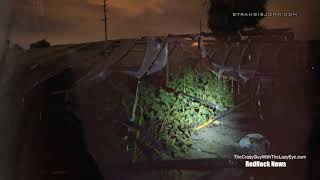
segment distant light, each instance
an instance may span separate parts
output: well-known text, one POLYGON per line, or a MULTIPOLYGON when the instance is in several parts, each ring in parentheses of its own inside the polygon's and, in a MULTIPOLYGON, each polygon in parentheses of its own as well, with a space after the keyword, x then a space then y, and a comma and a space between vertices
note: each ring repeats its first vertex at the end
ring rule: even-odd
POLYGON ((194 41, 192 44, 192 47, 198 47, 199 45, 198 41, 194 41))

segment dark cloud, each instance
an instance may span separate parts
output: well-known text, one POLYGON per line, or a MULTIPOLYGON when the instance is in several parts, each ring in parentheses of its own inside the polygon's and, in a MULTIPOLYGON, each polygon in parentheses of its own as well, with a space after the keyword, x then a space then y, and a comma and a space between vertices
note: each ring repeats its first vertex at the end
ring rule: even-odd
MULTIPOLYGON (((20 43, 25 44, 45 37, 54 44, 82 42, 102 40, 104 36, 102 19, 103 13, 100 0, 20 0, 16 7, 17 11, 15 21, 15 40, 20 43), (37 6, 35 2, 40 2, 37 6)), ((109 0, 109 7, 110 11, 109 18, 109 36, 114 39, 120 38, 135 37, 146 35, 155 35, 171 33, 190 33, 199 31, 199 25, 200 17, 206 12, 201 12, 201 0, 109 0)), ((293 27, 298 34, 298 37, 308 39, 316 37, 317 26, 313 25, 312 17, 316 17, 317 12, 316 7, 317 0, 309 0, 307 3, 300 0, 269 0, 268 9, 275 10, 297 10, 302 13, 299 17, 289 19, 277 17, 267 18, 262 22, 268 27, 293 27)))

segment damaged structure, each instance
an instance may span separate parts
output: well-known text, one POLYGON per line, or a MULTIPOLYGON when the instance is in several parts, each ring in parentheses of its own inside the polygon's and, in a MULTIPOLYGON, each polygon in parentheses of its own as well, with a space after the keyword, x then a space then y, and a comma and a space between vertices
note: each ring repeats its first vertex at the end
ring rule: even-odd
MULTIPOLYGON (((54 46, 46 48, 32 49, 21 54, 17 57, 24 68, 24 77, 19 84, 19 91, 21 91, 20 104, 28 120, 22 128, 23 139, 41 138, 41 132, 37 131, 37 123, 49 125, 45 123, 46 119, 59 119, 68 122, 70 126, 76 126, 81 132, 86 151, 97 164, 99 170, 105 179, 125 179, 131 176, 121 171, 129 172, 146 169, 211 170, 217 167, 225 168, 238 166, 237 162, 230 161, 238 142, 248 133, 257 132, 266 135, 271 142, 270 152, 291 152, 299 144, 293 144, 290 148, 280 144, 285 140, 290 141, 301 136, 304 132, 282 136, 287 126, 284 121, 280 122, 284 114, 278 115, 273 106, 277 97, 287 93, 299 81, 303 87, 312 59, 310 51, 312 44, 294 40, 294 36, 290 29, 275 29, 273 30, 245 31, 235 34, 213 34, 203 33, 199 34, 169 35, 165 37, 146 37, 135 39, 126 39, 87 43, 54 46), (206 138, 205 142, 197 142, 196 147, 187 152, 186 156, 182 159, 161 160, 132 163, 128 145, 123 138, 130 138, 122 134, 128 129, 136 128, 127 121, 134 122, 137 106, 133 106, 132 116, 126 119, 122 110, 121 102, 121 95, 129 93, 135 97, 133 104, 137 104, 137 98, 139 82, 146 81, 156 86, 168 90, 167 84, 178 74, 182 72, 190 66, 194 67, 196 72, 208 72, 226 82, 236 105, 217 118, 217 122, 223 122, 224 128, 216 127, 212 121, 204 125, 198 133, 191 136, 195 139, 206 138), (240 117, 245 119, 245 123, 232 124, 240 117), (227 136, 228 132, 231 138, 224 140, 222 136, 227 136), (241 129, 243 124, 247 125, 246 129, 241 129), (233 113, 239 110, 244 113, 233 113), (284 93, 275 94, 279 90, 284 93), (215 138, 217 143, 211 142, 215 138), (273 128, 279 128, 275 132, 273 128)), ((21 149, 22 162, 26 163, 36 156, 36 149, 34 156, 26 156, 29 148, 36 148, 29 146, 30 140, 22 140, 21 149)), ((159 177, 157 173, 146 173, 145 179, 159 177)), ((30 169, 21 173, 21 177, 36 171, 30 169)), ((298 108, 304 104, 303 98, 297 98, 298 108)), ((244 173, 241 170, 231 174, 241 177, 244 173)), ((191 174, 192 178, 201 177, 201 174, 191 174)), ((218 171, 217 173, 230 174, 229 171, 218 171)), ((171 90, 177 94, 184 95, 175 89, 171 90)), ((288 118, 299 118, 294 113, 288 118)), ((303 126, 308 127, 308 122, 304 122, 299 128, 303 126)), ((293 126, 291 131, 296 131, 297 126, 293 126)), ((294 122, 303 122, 303 118, 294 122)), ((60 134, 62 139, 66 137, 60 134)), ((57 171, 63 174, 67 172, 57 171)))

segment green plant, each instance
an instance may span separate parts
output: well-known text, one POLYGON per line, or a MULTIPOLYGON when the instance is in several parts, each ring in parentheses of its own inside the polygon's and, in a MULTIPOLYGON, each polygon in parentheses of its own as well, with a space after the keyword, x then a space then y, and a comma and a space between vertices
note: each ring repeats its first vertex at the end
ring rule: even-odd
MULTIPOLYGON (((159 90, 147 83, 142 83, 140 88, 138 109, 136 122, 151 133, 153 137, 163 142, 167 151, 173 156, 178 156, 183 155, 192 144, 191 135, 196 127, 212 119, 227 108, 232 106, 232 97, 225 82, 216 78, 214 75, 208 72, 200 74, 189 68, 186 72, 175 77, 167 86, 171 88, 215 105, 215 108, 209 107, 202 103, 200 103, 189 97, 182 94, 178 95, 160 88, 159 90)), ((142 138, 137 135, 136 138, 142 138)))

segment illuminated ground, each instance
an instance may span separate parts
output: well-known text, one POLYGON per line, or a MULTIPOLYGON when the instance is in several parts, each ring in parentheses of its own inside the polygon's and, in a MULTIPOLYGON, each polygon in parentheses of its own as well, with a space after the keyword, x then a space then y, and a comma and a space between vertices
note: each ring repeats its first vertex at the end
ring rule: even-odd
POLYGON ((207 158, 232 159, 234 154, 237 154, 237 145, 241 138, 242 138, 249 132, 248 125, 248 120, 257 121, 257 119, 253 115, 249 115, 238 111, 231 114, 227 116, 221 121, 213 123, 210 127, 204 128, 193 134, 192 138, 194 143, 192 149, 190 149, 185 158, 198 159, 203 158, 207 158))

